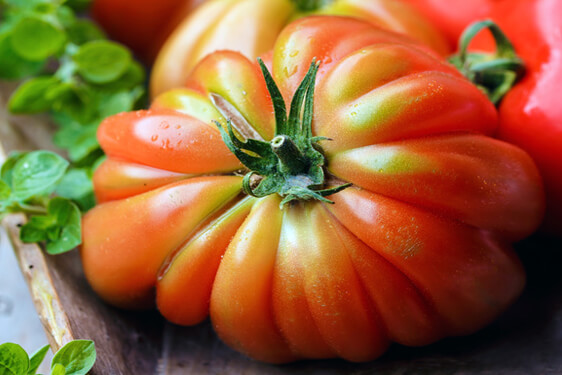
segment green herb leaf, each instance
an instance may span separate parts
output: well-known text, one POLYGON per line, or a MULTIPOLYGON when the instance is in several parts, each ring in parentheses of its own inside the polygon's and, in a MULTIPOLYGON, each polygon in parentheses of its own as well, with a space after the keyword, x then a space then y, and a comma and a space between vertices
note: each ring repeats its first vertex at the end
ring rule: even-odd
POLYGON ((20 239, 25 243, 32 243, 44 241, 48 240, 47 232, 56 222, 51 216, 32 216, 26 224, 21 227, 20 235, 20 239))
POLYGON ((31 79, 25 82, 17 88, 15 92, 11 96, 7 106, 12 113, 36 113, 48 111, 51 107, 51 100, 49 100, 46 94, 59 83, 58 79, 53 76, 39 76, 31 79))
POLYGON ((99 148, 99 144, 96 137, 97 128, 97 124, 82 125, 76 122, 73 122, 66 125, 55 134, 54 139, 54 144, 67 150, 71 161, 76 162, 81 160, 99 148))
POLYGON ((97 106, 95 101, 93 89, 74 82, 67 82, 60 86, 53 92, 48 94, 57 98, 53 102, 53 106, 52 108, 55 113, 63 113, 81 124, 87 124, 98 120, 97 106))
POLYGON ((50 200, 47 209, 47 215, 37 215, 31 216, 28 222, 21 227, 20 237, 23 242, 29 243, 46 241, 46 249, 49 254, 59 254, 73 249, 80 244, 81 238, 81 220, 80 211, 76 205, 65 198, 57 197, 50 200))
POLYGON ((112 82, 106 83, 102 86, 96 86, 100 89, 111 91, 129 90, 134 89, 142 88, 146 77, 146 74, 143 66, 137 62, 133 61, 123 75, 117 80, 112 82))
POLYGON ((11 193, 11 189, 9 185, 4 181, 0 179, 0 211, 2 211, 9 205, 9 201, 11 193))
POLYGON ((61 364, 58 363, 53 366, 51 371, 51 375, 65 375, 66 373, 66 368, 61 364))
POLYGON ((92 172, 96 172, 95 171, 107 158, 107 156, 106 155, 102 155, 102 156, 98 158, 92 163, 92 167, 91 168, 92 172))
POLYGON ((56 18, 61 26, 65 29, 67 29, 73 25, 76 21, 76 16, 71 8, 65 5, 61 5, 57 7, 53 4, 50 4, 55 8, 48 13, 56 14, 56 18))
POLYGON ((82 11, 86 9, 87 9, 91 2, 91 0, 66 0, 65 4, 73 9, 77 11, 82 11))
POLYGON ((27 375, 35 375, 39 367, 50 347, 49 345, 45 345, 45 346, 39 349, 31 356, 30 361, 30 366, 28 370, 27 375))
POLYGON ((56 225, 61 230, 54 232, 57 234, 50 238, 46 245, 46 249, 49 254, 59 254, 73 249, 81 243, 81 216, 79 208, 74 204, 68 200, 63 198, 53 198, 49 203, 47 210, 49 214, 56 219, 56 225))
POLYGON ((61 364, 65 369, 65 374, 70 375, 84 375, 93 367, 96 357, 95 345, 94 345, 93 341, 87 340, 74 340, 62 347, 55 355, 52 360, 51 369, 54 369, 56 364, 61 364))
POLYGON ((84 169, 72 169, 66 173, 60 182, 55 191, 58 196, 72 200, 77 203, 82 211, 86 211, 95 205, 95 197, 94 197, 92 180, 88 170, 84 169))
POLYGON ((74 92, 74 82, 62 82, 56 79, 54 83, 45 93, 45 98, 52 103, 54 107, 60 105, 64 105, 64 102, 71 100, 77 95, 74 92))
POLYGON ((0 169, 0 178, 5 182, 11 187, 12 185, 12 180, 13 170, 17 162, 28 153, 22 152, 12 152, 2 165, 0 169))
POLYGON ((0 375, 20 375, 27 374, 28 369, 30 364, 28 356, 24 349, 20 346, 16 344, 12 343, 5 343, 0 346, 0 375))
POLYGON ((63 30, 52 23, 38 17, 27 17, 19 20, 12 30, 10 39, 13 50, 19 55, 25 59, 31 61, 40 61, 44 60, 60 51, 64 44, 66 38, 63 30))
POLYGON ((30 3, 25 7, 29 8, 32 4, 32 9, 34 13, 41 15, 48 15, 57 12, 57 4, 59 7, 62 2, 59 0, 52 1, 46 0, 48 1, 42 0, 26 0, 30 3))
POLYGON ((27 76, 36 74, 44 67, 44 62, 29 61, 21 57, 14 51, 10 42, 9 34, 8 32, 0 33, 0 78, 7 79, 21 79, 27 76))
POLYGON ((110 82, 115 80, 125 73, 132 61, 131 53, 126 49, 117 43, 101 40, 89 42, 81 46, 77 53, 73 56, 73 60, 77 65, 77 70, 87 81, 100 84, 110 82))
POLYGON ((92 170, 103 154, 96 137, 97 127, 106 116, 138 108, 146 97, 144 85, 146 75, 143 67, 132 59, 132 54, 119 44, 105 40, 103 32, 88 19, 77 17, 73 10, 82 9, 90 0, 0 0, 0 78, 23 78, 37 74, 41 70, 43 75, 29 80, 20 86, 10 99, 9 108, 14 113, 26 113, 49 112, 59 127, 53 140, 56 145, 66 150, 74 169, 66 173, 69 163, 51 152, 41 151, 11 156, 0 169, 0 216, 10 212, 23 212, 31 216, 21 232, 24 241, 44 241, 48 252, 59 253, 75 247, 80 241, 80 216, 78 208, 88 210, 95 202, 91 180, 92 170), (61 200, 48 198, 54 191, 61 196, 61 200))
MULTIPOLYGON (((47 244, 56 241, 60 238, 61 234, 61 227, 57 226, 53 226, 53 227, 48 228, 46 232, 45 231, 47 244)), ((72 246, 66 250, 67 251, 72 250, 72 246)), ((62 251, 60 253, 64 252, 66 251, 62 251)))
POLYGON ((130 90, 126 91, 124 90, 113 93, 102 95, 100 99, 100 114, 102 118, 105 118, 113 115, 119 113, 132 110, 136 101, 141 94, 136 90, 130 90))
POLYGON ((58 181, 62 178, 69 163, 59 155, 49 151, 35 151, 27 154, 17 161, 12 172, 12 189, 17 200, 23 201, 34 196, 50 194, 55 188, 58 181))
POLYGON ((81 45, 91 41, 103 39, 105 37, 103 32, 93 23, 85 20, 77 20, 72 24, 70 25, 67 31, 69 37, 71 41, 77 45, 81 45))

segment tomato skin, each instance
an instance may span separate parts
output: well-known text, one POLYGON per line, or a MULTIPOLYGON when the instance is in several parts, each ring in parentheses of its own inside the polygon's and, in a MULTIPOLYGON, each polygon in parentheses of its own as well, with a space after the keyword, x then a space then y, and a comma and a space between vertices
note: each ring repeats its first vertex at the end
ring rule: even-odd
POLYGON ((168 36, 181 21, 202 0, 160 0, 156 1, 150 0, 94 0, 91 11, 93 17, 111 37, 128 46, 145 62, 151 62, 156 56, 157 52, 168 36))
MULTIPOLYGON (((408 0, 434 21, 437 26, 451 41, 456 43, 463 29, 469 24, 480 19, 489 18, 498 24, 513 44, 517 53, 525 62, 526 72, 524 77, 504 98, 499 106, 500 122, 498 137, 516 145, 528 152, 537 164, 543 178, 547 197, 547 212, 541 229, 556 235, 562 235, 562 177, 560 173, 562 169, 562 110, 559 104, 559 84, 562 80, 562 2, 555 0, 474 0, 470 1, 450 0, 408 0)), ((472 50, 493 50, 494 45, 489 35, 481 35, 471 45, 472 50)))
POLYGON ((82 258, 85 274, 94 290, 109 302, 117 306, 127 308, 142 308, 152 305, 154 300, 153 289, 156 283, 158 271, 171 251, 181 245, 185 238, 185 234, 193 231, 203 219, 235 197, 240 189, 241 179, 233 176, 212 178, 200 177, 169 184, 142 194, 96 206, 84 219, 82 258), (125 217, 135 218, 126 225, 120 225, 125 217), (212 199, 205 199, 207 194, 212 195, 212 199), (88 251, 91 247, 96 251, 88 251))
MULTIPOLYGON (((150 90, 153 97, 168 90, 185 84, 185 80, 195 65, 206 55, 216 50, 235 50, 252 59, 265 53, 271 49, 279 33, 288 22, 305 15, 297 9, 291 0, 208 0, 180 24, 168 39, 157 57, 151 75, 150 90)), ((401 1, 393 0, 337 0, 312 13, 314 14, 337 15, 355 17, 366 20, 377 26, 407 35, 426 44, 442 55, 447 55, 451 51, 445 40, 433 27, 411 7, 401 1)))
POLYGON ((445 318, 440 323, 443 330, 451 335, 459 335, 471 333, 499 312, 496 308, 491 308, 489 302, 508 296, 515 296, 524 285, 524 273, 522 267, 513 252, 507 251, 504 243, 489 232, 453 222, 448 222, 444 225, 439 225, 441 218, 395 200, 389 200, 380 196, 375 198, 367 191, 350 190, 334 196, 335 205, 327 207, 354 235, 403 272, 408 278, 422 293, 424 298, 433 302, 432 307, 438 316, 445 318), (371 231, 371 227, 380 227, 380 231, 371 231), (404 250, 397 252, 397 247, 404 250), (467 277, 472 280, 467 284, 467 277), (419 226, 423 221, 423 229, 419 226))
POLYGON ((279 195, 256 198, 243 195, 236 168, 207 133, 218 135, 217 125, 208 119, 211 112, 225 115, 216 119, 224 126, 225 117, 248 122, 258 138, 271 139, 274 134, 272 103, 256 63, 233 51, 221 51, 208 56, 195 68, 185 88, 170 91, 157 98, 152 110, 114 116, 100 125, 99 140, 109 157, 96 172, 95 187, 97 196, 113 196, 85 215, 82 256, 87 279, 104 300, 121 307, 144 307, 154 299, 162 314, 176 324, 198 324, 209 314, 217 334, 230 346, 253 358, 272 363, 283 363, 305 358, 339 358, 359 362, 378 358, 393 341, 406 345, 424 345, 450 335, 470 334, 488 323, 517 298, 525 283, 525 272, 509 244, 532 233, 543 219, 544 199, 540 177, 531 159, 520 149, 489 137, 497 130, 497 111, 479 90, 448 65, 426 53, 418 45, 355 19, 317 16, 295 21, 282 32, 269 59, 273 75, 287 103, 314 55, 322 61, 317 77, 312 134, 333 138, 321 143, 327 160, 327 174, 354 185, 329 197, 335 204, 304 200, 279 207, 279 195), (150 168, 143 193, 127 167, 150 168), (205 162, 189 162, 204 139, 215 152, 205 152, 205 162), (339 73, 368 65, 373 71, 346 77, 339 73), (331 44, 309 44, 310 38, 330 38, 331 44), (151 141, 155 133, 164 143, 151 141))

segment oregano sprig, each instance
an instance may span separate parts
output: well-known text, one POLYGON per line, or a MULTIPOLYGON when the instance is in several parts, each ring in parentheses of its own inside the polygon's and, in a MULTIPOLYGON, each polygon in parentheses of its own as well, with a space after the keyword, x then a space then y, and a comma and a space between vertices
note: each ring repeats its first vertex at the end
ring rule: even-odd
MULTIPOLYGON (((62 347, 54 356, 51 362, 51 375, 84 375, 88 373, 94 365, 96 358, 96 353, 94 341, 89 340, 73 340, 62 347)), ((49 345, 46 345, 38 350, 30 357, 20 345, 13 343, 5 343, 0 345, 0 375, 35 375, 45 356, 49 349, 49 345)))
POLYGON ((16 2, 4 0, 0 31, 0 79, 20 79, 30 77, 18 87, 9 100, 8 107, 12 113, 28 113, 51 112, 60 129, 54 140, 56 145, 67 151, 72 162, 79 162, 93 153, 100 154, 94 130, 104 118, 113 114, 134 109, 140 105, 144 94, 145 72, 141 65, 133 60, 131 52, 123 46, 105 39, 103 32, 91 21, 78 17, 70 6, 77 2, 65 0, 25 0, 16 2))
MULTIPOLYGON (((71 250, 81 243, 81 215, 79 207, 69 199, 61 197, 52 197, 52 193, 58 190, 64 193, 72 184, 61 184, 69 175, 79 173, 78 169, 67 173, 69 162, 53 152, 40 150, 31 152, 12 154, 0 168, 0 218, 10 213, 21 212, 31 215, 29 221, 22 226, 20 233, 21 240, 28 243, 43 242, 48 253, 57 254, 71 250)), ((84 188, 86 196, 90 196, 90 187, 84 188)))
POLYGON ((95 204, 91 179, 95 167, 104 157, 96 137, 97 128, 103 119, 114 114, 142 107, 145 96, 145 71, 127 48, 106 39, 104 33, 92 22, 76 13, 88 5, 89 0, 0 0, 0 80, 24 80, 9 98, 8 107, 13 114, 24 114, 47 112, 59 127, 53 138, 54 144, 65 151, 71 163, 44 151, 13 155, 6 161, 0 181, 0 216, 14 212, 23 212, 30 215, 29 222, 22 227, 21 238, 24 242, 44 242, 49 253, 58 253, 69 250, 80 243, 80 211, 86 211, 95 204), (48 178, 48 185, 35 178, 26 179, 22 173, 23 163, 34 167, 33 173, 48 178), (48 162, 58 160, 58 170, 48 162), (26 161, 19 163, 20 157, 26 161))

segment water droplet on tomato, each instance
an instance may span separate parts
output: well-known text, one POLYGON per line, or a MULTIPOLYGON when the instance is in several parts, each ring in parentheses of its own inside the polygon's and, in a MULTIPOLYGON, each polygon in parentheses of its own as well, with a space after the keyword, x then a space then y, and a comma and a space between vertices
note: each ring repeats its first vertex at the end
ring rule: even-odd
POLYGON ((162 142, 162 148, 164 149, 168 149, 172 150, 174 148, 170 146, 170 139, 166 139, 166 140, 162 142))
POLYGON ((157 134, 154 134, 153 136, 152 134, 151 141, 155 142, 156 141, 157 141, 159 136, 157 134))

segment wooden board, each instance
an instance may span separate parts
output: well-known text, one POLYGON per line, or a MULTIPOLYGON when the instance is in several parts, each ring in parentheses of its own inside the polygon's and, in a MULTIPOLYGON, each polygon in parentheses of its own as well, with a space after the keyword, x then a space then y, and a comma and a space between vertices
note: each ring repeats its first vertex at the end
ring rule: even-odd
MULTIPOLYGON (((18 240, 20 226, 26 219, 20 215, 12 215, 4 221, 37 310, 54 350, 75 337, 95 340, 99 358, 91 374, 96 375, 121 374, 168 374, 272 374, 276 375, 293 374, 390 374, 395 375, 418 374, 526 374, 562 374, 562 239, 536 236, 518 244, 517 248, 528 272, 528 284, 522 297, 492 325, 469 337, 450 338, 424 348, 407 348, 395 344, 380 360, 362 364, 348 363, 340 360, 318 361, 305 361, 283 366, 271 366, 248 359, 230 349, 218 340, 208 322, 195 327, 179 327, 166 322, 156 311, 140 312, 127 312, 110 307, 97 298, 83 276, 78 251, 58 256, 48 256, 36 245, 23 244, 18 240)), ((2 109, 2 95, 14 86, 0 86, 0 139, 5 152, 17 149, 51 148, 48 135, 53 129, 42 119, 26 117, 14 119, 2 109)))

